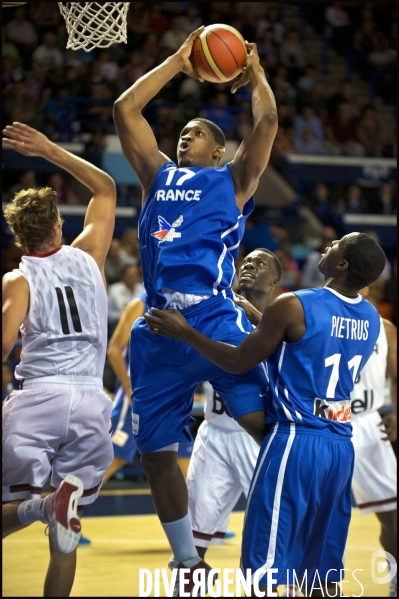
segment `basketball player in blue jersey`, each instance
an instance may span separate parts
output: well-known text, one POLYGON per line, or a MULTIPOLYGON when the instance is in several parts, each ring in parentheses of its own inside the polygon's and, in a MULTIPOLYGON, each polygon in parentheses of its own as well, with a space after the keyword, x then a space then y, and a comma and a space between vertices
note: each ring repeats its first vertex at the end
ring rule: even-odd
POLYGON ((146 307, 146 292, 140 292, 131 298, 120 318, 108 346, 107 355, 113 370, 119 381, 119 385, 114 395, 112 415, 113 427, 112 439, 114 452, 114 459, 104 478, 104 484, 121 468, 126 464, 131 462, 136 452, 136 445, 132 434, 131 399, 132 393, 130 377, 130 368, 128 352, 128 346, 131 330, 134 322, 144 314, 146 307))
MULTIPOLYGON (((319 268, 326 280, 325 287, 298 291, 281 295, 268 305, 257 328, 237 347, 214 341, 189 325, 178 311, 164 311, 154 308, 145 316, 151 332, 184 341, 220 367, 231 373, 242 374, 267 358, 270 392, 266 407, 266 421, 271 428, 262 445, 249 492, 243 536, 241 565, 244 571, 249 568, 263 591, 267 591, 267 573, 269 569, 278 569, 274 576, 277 585, 284 584, 292 584, 294 572, 307 588, 320 587, 319 580, 333 593, 339 581, 351 512, 351 483, 354 460, 351 420, 351 394, 356 378, 371 355, 380 330, 380 318, 376 309, 359 294, 359 290, 376 280, 383 270, 386 259, 383 250, 371 237, 363 233, 352 233, 331 244, 321 258, 319 268)), ((325 589, 314 589, 310 596, 324 596, 325 589)))
MULTIPOLYGON (((202 32, 202 27, 190 35, 178 51, 139 79, 115 103, 114 118, 124 155, 134 170, 143 189, 143 206, 139 221, 139 239, 144 283, 150 305, 163 309, 174 308, 181 310, 197 328, 217 339, 238 345, 252 328, 242 309, 234 305, 231 287, 235 277, 235 261, 247 218, 253 208, 253 194, 267 165, 278 125, 274 96, 260 64, 255 44, 246 44, 248 55, 245 69, 232 88, 232 92, 249 83, 252 91, 253 124, 241 144, 232 162, 222 167, 217 166, 225 150, 225 135, 213 122, 200 118, 192 119, 181 131, 177 148, 178 165, 159 150, 155 136, 142 114, 143 109, 174 76, 181 72, 198 79, 190 61, 193 42, 202 32)), ((133 401, 133 431, 158 515, 174 553, 170 566, 194 569, 207 567, 200 559, 195 548, 187 506, 188 501, 186 484, 177 462, 178 442, 187 440, 184 431, 190 421, 194 390, 198 382, 209 381, 225 401, 231 414, 261 444, 265 434, 264 399, 267 384, 263 369, 257 365, 243 377, 228 375, 184 344, 166 339, 154 339, 143 317, 133 326, 131 350, 133 401)), ((192 592, 192 577, 184 590, 192 592)))

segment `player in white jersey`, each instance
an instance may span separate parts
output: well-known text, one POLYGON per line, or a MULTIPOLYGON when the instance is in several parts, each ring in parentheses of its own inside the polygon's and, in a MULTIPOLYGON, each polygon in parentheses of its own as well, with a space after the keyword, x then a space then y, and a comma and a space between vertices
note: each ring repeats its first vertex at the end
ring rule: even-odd
POLYGON ((76 568, 76 546, 80 537, 80 514, 83 506, 95 500, 113 455, 109 428, 112 402, 104 392, 102 380, 107 340, 107 299, 103 266, 113 234, 116 202, 115 184, 107 174, 49 141, 44 135, 21 123, 14 123, 4 129, 5 141, 21 154, 42 157, 64 169, 92 191, 93 195, 86 212, 83 231, 70 246, 61 246, 62 220, 58 209, 56 193, 50 188, 20 190, 4 211, 6 221, 15 236, 16 244, 24 250, 19 269, 3 276, 3 324, 2 357, 4 361, 9 354, 20 330, 22 335, 22 354, 15 375, 20 381, 20 390, 12 392, 3 405, 3 450, 2 515, 3 537, 38 521, 48 524, 50 533, 50 561, 44 588, 44 596, 70 596, 76 568), (40 492, 50 473, 53 492, 42 500, 40 492))
MULTIPOLYGON (((353 435, 352 439, 355 451, 355 460, 352 490, 361 514, 374 512, 381 523, 380 541, 383 548, 397 559, 397 460, 390 442, 396 440, 397 386, 397 329, 389 320, 381 319, 381 329, 373 352, 361 373, 356 380, 354 389, 351 395, 353 435), (378 410, 383 405, 386 376, 390 379, 390 393, 393 410, 381 420, 378 410)), ((397 580, 396 575, 391 583, 390 596, 397 596, 397 580)), ((367 296, 367 290, 363 293, 367 296)))
MULTIPOLYGON (((189 497, 189 513, 192 525, 194 539, 199 556, 203 559, 209 545, 222 543, 226 533, 230 514, 242 493, 247 497, 253 473, 259 452, 259 446, 245 430, 233 419, 221 398, 208 383, 205 419, 198 430, 188 471, 187 482, 189 497)), ((261 315, 272 298, 275 289, 281 277, 281 263, 271 251, 262 248, 253 251, 245 257, 239 273, 239 290, 245 300, 251 303, 261 315)))

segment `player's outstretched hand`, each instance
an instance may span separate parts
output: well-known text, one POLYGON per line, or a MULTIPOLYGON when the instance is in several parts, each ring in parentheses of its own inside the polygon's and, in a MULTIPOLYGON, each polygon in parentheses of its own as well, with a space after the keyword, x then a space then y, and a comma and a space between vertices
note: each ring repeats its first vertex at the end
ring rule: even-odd
POLYGON ((247 49, 247 55, 246 64, 244 69, 239 79, 234 82, 231 89, 231 92, 234 93, 241 87, 246 85, 249 81, 249 71, 251 66, 255 64, 259 64, 259 56, 257 50, 256 44, 245 41, 245 45, 247 49))
POLYGON ((182 339, 189 326, 186 320, 182 314, 176 310, 160 310, 155 308, 151 308, 151 313, 145 313, 144 315, 150 332, 156 335, 161 335, 173 338, 174 339, 182 339))
POLYGON ((51 146, 52 144, 45 135, 23 123, 15 122, 11 125, 7 125, 3 131, 4 136, 3 140, 6 144, 11 146, 18 152, 27 156, 37 156, 46 157, 51 150, 51 146))
POLYGON ((249 321, 256 326, 260 323, 262 316, 261 312, 260 312, 244 297, 239 295, 235 295, 234 302, 244 310, 249 321))
POLYGON ((202 26, 191 33, 187 39, 176 53, 176 55, 180 58, 181 64, 181 71, 187 75, 197 79, 202 82, 205 81, 197 73, 194 69, 190 59, 194 42, 197 37, 203 32, 204 26, 202 26))
POLYGON ((384 428, 383 432, 388 436, 381 438, 385 441, 389 441, 394 442, 397 438, 397 416, 395 412, 390 412, 383 417, 381 422, 378 426, 382 428, 383 426, 384 428))

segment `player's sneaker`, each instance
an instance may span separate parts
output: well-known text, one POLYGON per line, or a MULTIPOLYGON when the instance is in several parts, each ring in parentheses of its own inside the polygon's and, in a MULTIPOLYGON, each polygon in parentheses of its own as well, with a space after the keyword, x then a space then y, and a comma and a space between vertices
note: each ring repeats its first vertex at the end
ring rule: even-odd
POLYGON ((82 495, 84 489, 82 481, 78 477, 71 475, 67 475, 54 492, 47 496, 45 500, 45 512, 47 516, 49 524, 49 532, 58 552, 62 554, 67 554, 72 552, 76 547, 81 536, 81 527, 80 520, 77 513, 78 501, 82 495))
POLYGON ((227 531, 225 534, 224 540, 226 540, 234 538, 237 535, 232 531, 227 531))
POLYGON ((295 585, 282 585, 281 590, 280 596, 285 597, 301 597, 302 595, 300 589, 295 585))
MULTIPOLYGON (((180 577, 180 568, 190 569, 190 574, 185 573, 185 580, 188 581, 184 584, 183 591, 189 594, 190 597, 194 586, 194 582, 192 576, 195 570, 200 569, 205 569, 205 594, 208 594, 208 575, 211 569, 211 567, 203 560, 199 556, 179 563, 173 555, 168 564, 168 568, 171 570, 177 569, 177 575, 173 593, 173 597, 179 597, 180 587, 179 589, 180 577)), ((217 577, 217 572, 213 578, 212 587, 217 577)))

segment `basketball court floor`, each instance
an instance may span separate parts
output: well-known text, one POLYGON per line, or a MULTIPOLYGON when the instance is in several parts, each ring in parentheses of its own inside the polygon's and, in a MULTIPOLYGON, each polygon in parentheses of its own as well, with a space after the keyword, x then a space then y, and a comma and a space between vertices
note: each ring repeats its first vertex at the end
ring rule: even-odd
MULTIPOLYGON (((82 533, 92 541, 90 546, 78 546, 77 572, 71 597, 126 597, 139 596, 139 568, 147 568, 153 572, 156 568, 166 568, 171 554, 166 538, 153 509, 148 488, 136 489, 103 490, 97 502, 88 508, 82 520, 82 533)), ((37 523, 3 540, 3 597, 41 597, 48 559, 48 541, 44 534, 44 524, 37 523)), ((371 579, 371 555, 380 548, 378 522, 374 514, 363 516, 354 508, 349 535, 346 559, 346 577, 341 596, 388 596, 388 584, 378 585, 371 579), (358 569, 355 575, 363 588, 353 578, 352 571, 358 569)), ((239 510, 232 513, 229 529, 237 534, 235 538, 225 541, 223 545, 209 548, 206 561, 214 568, 232 568, 236 570, 239 566, 241 534, 244 514, 242 500, 237 505, 239 510)), ((166 596, 161 583, 160 596, 166 596)), ((229 587, 230 592, 235 593, 235 584, 229 587)))

